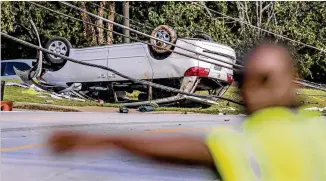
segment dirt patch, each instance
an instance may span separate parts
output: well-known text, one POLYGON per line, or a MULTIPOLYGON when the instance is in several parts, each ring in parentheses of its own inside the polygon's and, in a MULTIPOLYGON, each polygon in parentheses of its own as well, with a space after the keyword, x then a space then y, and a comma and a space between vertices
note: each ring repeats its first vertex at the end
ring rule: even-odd
POLYGON ((14 102, 13 106, 14 110, 17 109, 37 110, 48 111, 66 112, 81 112, 83 111, 74 108, 62 106, 52 105, 43 104, 31 103, 26 103, 14 102))

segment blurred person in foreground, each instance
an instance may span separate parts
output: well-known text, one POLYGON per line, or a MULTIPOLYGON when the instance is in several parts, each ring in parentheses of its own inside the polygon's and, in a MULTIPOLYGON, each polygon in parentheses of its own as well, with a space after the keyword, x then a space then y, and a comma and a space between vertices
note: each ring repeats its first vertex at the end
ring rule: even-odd
POLYGON ((81 150, 95 150, 117 148, 126 150, 148 158, 163 160, 177 160, 214 167, 224 181, 250 181, 254 180, 287 181, 304 181, 311 180, 326 181, 326 124, 318 115, 312 112, 306 112, 301 108, 297 107, 295 94, 296 88, 293 82, 295 74, 294 63, 287 49, 282 46, 271 43, 262 43, 249 52, 246 58, 242 79, 240 86, 241 94, 246 105, 248 116, 240 129, 233 128, 217 129, 208 134, 205 140, 189 136, 152 137, 148 136, 108 135, 94 135, 78 132, 55 132, 50 138, 49 142, 52 150, 58 153, 81 150))

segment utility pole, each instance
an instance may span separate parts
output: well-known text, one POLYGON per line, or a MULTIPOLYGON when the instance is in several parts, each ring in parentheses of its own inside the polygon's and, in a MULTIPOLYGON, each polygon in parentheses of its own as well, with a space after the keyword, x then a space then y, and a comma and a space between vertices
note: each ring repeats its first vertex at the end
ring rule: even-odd
MULTIPOLYGON (((123 25, 127 27, 129 27, 129 1, 123 1, 123 17, 124 15, 123 21, 123 25)), ((124 35, 129 37, 130 33, 129 30, 125 29, 123 29, 123 33, 124 35)), ((125 37, 123 37, 123 42, 126 43, 130 43, 130 39, 125 37)))

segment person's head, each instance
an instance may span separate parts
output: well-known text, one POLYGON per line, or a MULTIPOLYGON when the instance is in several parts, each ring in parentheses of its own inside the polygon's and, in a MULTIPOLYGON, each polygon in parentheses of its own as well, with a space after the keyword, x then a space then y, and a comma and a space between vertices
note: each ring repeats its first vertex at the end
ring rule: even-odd
POLYGON ((250 51, 246 57, 244 66, 241 86, 240 88, 243 99, 245 103, 248 114, 250 114, 264 108, 278 106, 284 106, 288 107, 293 105, 295 101, 295 85, 293 81, 295 75, 294 62, 288 50, 284 46, 272 43, 265 43, 260 44, 250 51))

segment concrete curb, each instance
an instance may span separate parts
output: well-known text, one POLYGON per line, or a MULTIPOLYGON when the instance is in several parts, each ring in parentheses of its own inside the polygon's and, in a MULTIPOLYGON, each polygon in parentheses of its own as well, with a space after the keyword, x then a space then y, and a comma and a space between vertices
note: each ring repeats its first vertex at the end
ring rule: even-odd
POLYGON ((82 112, 81 110, 74 108, 62 106, 54 105, 43 104, 33 103, 15 102, 14 101, 13 108, 15 109, 19 109, 36 110, 50 111, 67 112, 82 112))

